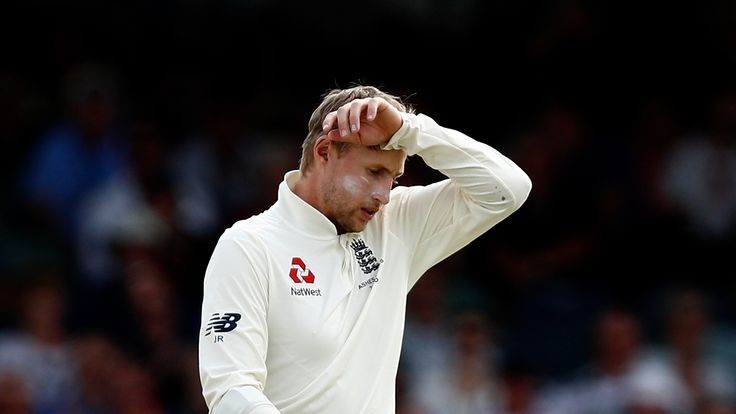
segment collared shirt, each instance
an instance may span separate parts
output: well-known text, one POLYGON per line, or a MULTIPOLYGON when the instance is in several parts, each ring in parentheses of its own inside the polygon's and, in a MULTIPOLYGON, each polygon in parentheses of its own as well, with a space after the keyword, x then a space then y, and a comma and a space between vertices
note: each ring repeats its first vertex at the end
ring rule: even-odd
POLYGON ((380 210, 361 233, 338 234, 334 225, 321 213, 292 192, 300 172, 289 172, 280 186, 277 203, 263 213, 240 222, 225 231, 216 246, 205 275, 200 344, 200 371, 205 400, 213 413, 270 413, 295 414, 394 413, 395 405, 394 391, 403 331, 407 293, 425 271, 464 246, 515 211, 527 197, 532 184, 526 174, 501 153, 457 131, 444 128, 425 115, 402 114, 404 124, 384 148, 406 150, 408 155, 418 155, 429 165, 450 178, 427 186, 397 187, 391 191, 391 201, 380 210))

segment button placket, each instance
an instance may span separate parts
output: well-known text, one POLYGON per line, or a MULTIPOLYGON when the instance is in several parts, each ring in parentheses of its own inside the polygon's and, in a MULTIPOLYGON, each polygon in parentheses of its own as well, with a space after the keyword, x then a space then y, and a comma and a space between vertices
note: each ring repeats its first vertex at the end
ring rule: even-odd
POLYGON ((343 252, 342 275, 346 278, 346 282, 352 287, 354 286, 355 278, 355 271, 354 264, 352 258, 352 252, 350 246, 352 239, 351 235, 344 234, 340 236, 340 242, 343 252))

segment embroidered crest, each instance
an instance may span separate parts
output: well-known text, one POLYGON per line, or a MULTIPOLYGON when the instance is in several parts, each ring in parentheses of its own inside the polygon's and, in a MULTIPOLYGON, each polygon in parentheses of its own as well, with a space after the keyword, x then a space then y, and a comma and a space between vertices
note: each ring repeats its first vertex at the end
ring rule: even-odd
POLYGON ((357 262, 364 274, 369 274, 377 270, 380 266, 380 262, 376 258, 371 249, 366 246, 365 242, 361 239, 356 239, 351 242, 350 246, 354 251, 354 255, 357 262))

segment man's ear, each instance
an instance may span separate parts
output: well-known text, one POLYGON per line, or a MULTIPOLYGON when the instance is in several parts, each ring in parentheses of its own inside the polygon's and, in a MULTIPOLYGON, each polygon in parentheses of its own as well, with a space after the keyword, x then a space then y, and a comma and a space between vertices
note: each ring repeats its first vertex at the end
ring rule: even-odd
POLYGON ((331 142, 325 135, 319 137, 316 141, 313 149, 314 153, 314 158, 316 162, 326 162, 329 158, 329 154, 330 150, 331 142))

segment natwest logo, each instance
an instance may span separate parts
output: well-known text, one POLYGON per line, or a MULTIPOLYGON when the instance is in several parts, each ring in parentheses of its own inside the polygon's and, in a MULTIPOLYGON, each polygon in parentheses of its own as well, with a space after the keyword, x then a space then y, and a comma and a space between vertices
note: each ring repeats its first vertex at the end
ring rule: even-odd
POLYGON ((310 284, 314 283, 315 279, 315 275, 306 266, 303 260, 298 257, 292 258, 291 267, 289 274, 290 278, 296 283, 302 283, 302 281, 310 284))

